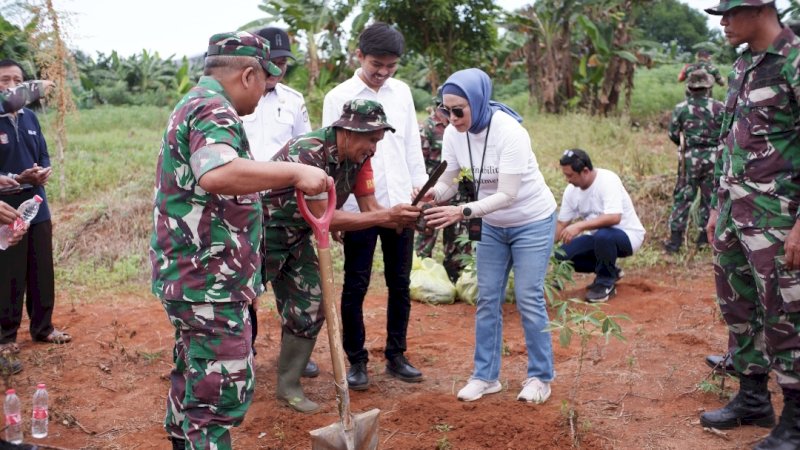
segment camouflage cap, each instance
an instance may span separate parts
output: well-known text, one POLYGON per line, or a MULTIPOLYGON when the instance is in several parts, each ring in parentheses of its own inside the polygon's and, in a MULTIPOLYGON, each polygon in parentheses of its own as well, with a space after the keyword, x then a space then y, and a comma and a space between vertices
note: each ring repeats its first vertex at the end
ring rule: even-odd
POLYGON ((270 62, 270 47, 268 42, 260 36, 244 31, 219 33, 212 36, 209 41, 207 56, 223 55, 238 56, 247 56, 256 58, 267 74, 274 76, 278 76, 282 74, 282 70, 270 62))
POLYGON ((331 124, 332 127, 338 127, 358 132, 368 132, 383 129, 388 129, 395 133, 395 129, 387 122, 386 115, 382 106, 379 102, 371 100, 361 99, 355 99, 346 102, 343 106, 342 115, 338 120, 331 124))
POLYGON ((721 15, 730 10, 739 7, 745 7, 749 6, 754 7, 766 5, 773 3, 776 0, 721 0, 718 5, 705 9, 705 12, 712 15, 721 15))
POLYGON ((690 89, 705 89, 713 87, 714 81, 713 76, 703 69, 694 69, 690 74, 687 80, 687 87, 690 89))

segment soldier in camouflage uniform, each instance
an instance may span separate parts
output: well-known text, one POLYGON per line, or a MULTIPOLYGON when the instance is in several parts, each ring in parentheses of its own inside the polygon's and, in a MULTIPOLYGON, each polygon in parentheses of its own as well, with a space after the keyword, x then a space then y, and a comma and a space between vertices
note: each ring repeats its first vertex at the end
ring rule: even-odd
MULTIPOLYGON (((300 214, 294 190, 274 191, 268 194, 264 240, 267 281, 271 282, 282 324, 281 350, 278 360, 278 376, 277 397, 293 409, 310 414, 319 408, 318 404, 305 397, 299 380, 305 368, 324 320, 320 307, 321 291, 318 260, 312 242, 312 231, 300 214)), ((374 100, 356 99, 344 104, 341 118, 328 126, 291 140, 272 159, 276 161, 291 161, 323 169, 334 180, 337 203, 330 227, 330 231, 352 231, 377 226, 384 226, 393 229, 413 226, 421 209, 407 204, 400 204, 388 209, 381 207, 375 198, 371 158, 387 129, 394 132, 394 128, 388 123, 382 105, 374 100), (361 213, 356 213, 339 210, 351 193, 355 195, 361 213)), ((307 202, 311 210, 318 216, 322 215, 327 203, 321 199, 307 202)))
POLYGON ((708 220, 710 200, 714 182, 714 169, 723 109, 722 103, 710 97, 713 80, 709 74, 703 70, 695 70, 691 74, 687 83, 686 100, 678 104, 673 111, 668 133, 669 138, 677 145, 681 145, 680 134, 684 136, 684 148, 679 148, 679 160, 677 180, 673 195, 674 201, 669 223, 671 234, 670 240, 664 243, 665 250, 670 253, 676 253, 681 246, 688 221, 690 209, 699 189, 700 196, 697 244, 702 245, 708 243, 704 227, 708 220))
POLYGON ((740 381, 739 392, 724 408, 701 414, 701 425, 721 429, 750 424, 771 428, 775 420, 768 386, 769 370, 774 370, 783 393, 784 405, 779 424, 755 449, 800 449, 800 290, 800 134, 800 39, 788 28, 782 27, 772 0, 725 0, 706 12, 723 16, 721 22, 731 46, 747 43, 748 47, 735 62, 730 77, 721 134, 722 151, 715 168, 719 185, 714 197, 707 229, 713 235, 714 267, 718 301, 724 318, 738 346, 732 357, 740 381))
POLYGON ((702 70, 712 76, 714 81, 721 86, 724 86, 724 80, 718 68, 711 63, 710 58, 710 53, 706 50, 699 50, 696 55, 696 61, 685 65, 679 74, 678 79, 679 82, 683 82, 688 79, 693 71, 698 70, 702 70))
MULTIPOLYGON (((441 89, 433 101, 433 108, 429 117, 425 120, 420 129, 422 150, 427 172, 429 175, 441 161, 442 140, 445 129, 449 122, 446 116, 438 110, 441 103, 441 89)), ((466 264, 457 256, 471 254, 471 245, 469 240, 458 242, 456 238, 466 234, 466 221, 460 221, 443 229, 443 241, 444 259, 443 264, 451 281, 455 282, 466 264)), ((421 257, 431 257, 440 230, 427 228, 416 236, 415 248, 417 255, 421 257)), ((472 184, 462 181, 459 185, 458 191, 449 204, 456 205, 468 202, 472 184)))
POLYGON ((12 88, 7 90, 0 91, 0 114, 7 114, 15 112, 25 106, 38 100, 44 96, 46 91, 54 83, 48 80, 32 81, 27 81, 12 88))
POLYGON ((262 38, 246 32, 216 34, 210 39, 203 78, 179 102, 169 118, 157 163, 154 206, 154 229, 151 240, 152 290, 161 301, 175 331, 174 360, 165 421, 165 427, 175 449, 231 449, 230 427, 240 424, 252 400, 254 380, 250 340, 251 326, 247 307, 262 291, 259 254, 262 235, 262 208, 258 192, 269 189, 294 186, 312 195, 326 191, 328 180, 323 170, 299 164, 252 161, 248 142, 239 116, 253 112, 266 86, 267 75, 281 71, 269 63, 269 46, 262 38))

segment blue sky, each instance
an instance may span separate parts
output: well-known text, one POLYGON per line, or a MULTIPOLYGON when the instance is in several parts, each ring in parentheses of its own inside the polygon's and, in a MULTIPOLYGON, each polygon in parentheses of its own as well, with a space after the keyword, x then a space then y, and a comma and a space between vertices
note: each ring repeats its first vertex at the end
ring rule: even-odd
MULTIPOLYGON (((94 56, 97 50, 107 54, 116 49, 124 57, 146 49, 159 52, 163 58, 173 54, 179 56, 200 54, 204 51, 209 36, 217 32, 233 30, 253 20, 266 16, 258 7, 259 0, 140 0, 133 2, 121 2, 110 0, 53 0, 54 5, 58 10, 70 12, 70 23, 67 24, 69 47, 80 49, 94 56)), ((529 4, 533 0, 497 0, 498 4, 507 9, 513 9, 529 4)), ((698 9, 715 5, 717 0, 680 0, 698 9)), ((718 18, 710 16, 709 26, 718 26, 718 18)), ((787 0, 778 0, 778 6, 786 6, 787 0)))

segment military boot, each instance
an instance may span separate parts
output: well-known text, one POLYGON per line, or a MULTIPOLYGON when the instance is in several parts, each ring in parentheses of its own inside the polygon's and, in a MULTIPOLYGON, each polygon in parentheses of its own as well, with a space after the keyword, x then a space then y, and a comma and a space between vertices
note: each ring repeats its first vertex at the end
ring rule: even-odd
POLYGON ((309 414, 319 410, 319 405, 305 397, 300 381, 301 375, 306 367, 315 344, 315 340, 298 337, 287 333, 283 335, 278 362, 278 379, 276 397, 296 411, 309 414))
POLYGON ((756 446, 753 450, 793 450, 800 449, 800 391, 783 389, 784 397, 784 407, 778 424, 767 437, 756 446))
POLYGON ((664 241, 663 244, 664 250, 668 253, 672 254, 678 252, 683 242, 683 231, 672 231, 669 241, 664 241))
POLYGON ((709 244, 707 233, 703 230, 701 230, 698 234, 695 243, 697 247, 701 247, 705 246, 709 244))
POLYGON ((768 375, 747 375, 739 374, 740 388, 736 396, 723 408, 703 413, 700 417, 700 421, 703 427, 722 429, 729 429, 744 425, 755 425, 763 427, 772 427, 775 423, 775 417, 770 394, 767 387, 768 375))
POLYGON ((186 443, 184 439, 180 439, 175 437, 171 437, 170 439, 172 444, 172 449, 175 450, 185 450, 186 446, 186 443))

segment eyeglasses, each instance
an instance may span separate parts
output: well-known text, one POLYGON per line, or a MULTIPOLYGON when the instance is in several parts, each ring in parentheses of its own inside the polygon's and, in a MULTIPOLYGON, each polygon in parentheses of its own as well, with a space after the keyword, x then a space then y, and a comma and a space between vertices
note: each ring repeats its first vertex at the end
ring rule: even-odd
POLYGON ((464 109, 467 107, 455 107, 449 108, 443 105, 440 105, 439 109, 445 117, 450 118, 452 112, 455 117, 460 118, 464 118, 464 109))

